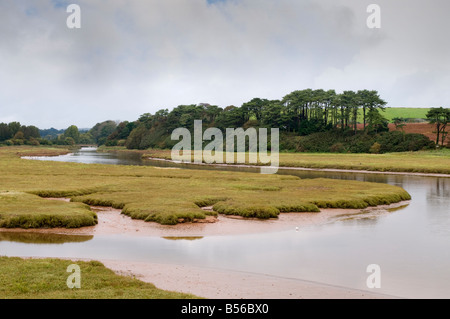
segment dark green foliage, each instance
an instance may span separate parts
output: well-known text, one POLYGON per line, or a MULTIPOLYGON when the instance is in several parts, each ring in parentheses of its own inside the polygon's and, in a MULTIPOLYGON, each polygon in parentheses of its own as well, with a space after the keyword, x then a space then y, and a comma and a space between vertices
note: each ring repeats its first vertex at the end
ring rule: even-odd
POLYGON ((101 145, 105 144, 108 137, 108 136, 114 132, 117 126, 116 122, 112 121, 108 120, 110 121, 106 121, 99 123, 97 123, 89 132, 96 144, 101 145))
POLYGON ((446 109, 442 107, 438 108, 433 108, 426 114, 429 123, 436 125, 436 145, 439 145, 440 142, 443 147, 448 133, 446 130, 447 126, 450 122, 450 109, 446 109))
POLYGON ((39 140, 41 137, 40 132, 38 128, 34 126, 28 126, 22 125, 18 122, 12 122, 8 124, 4 123, 0 123, 0 142, 5 142, 3 144, 8 145, 39 145, 39 140), (4 141, 12 141, 10 142, 6 142, 4 141))
MULTIPOLYGON (((290 145, 290 147, 294 146, 293 150, 305 152, 310 152, 325 153, 329 152, 346 153, 370 153, 372 146, 376 143, 380 144, 379 153, 414 151, 434 148, 434 143, 425 136, 421 134, 406 134, 398 131, 386 132, 374 135, 361 132, 354 133, 350 131, 331 130, 331 131, 312 134, 298 140, 295 145, 290 145)), ((282 145, 288 145, 286 143, 282 145)))
MULTIPOLYGON (((127 122, 120 123, 107 138, 95 140, 100 144, 105 143, 109 146, 125 145, 128 149, 171 148, 179 141, 171 141, 171 133, 178 128, 187 128, 192 134, 195 120, 202 120, 204 130, 211 127, 217 127, 224 133, 226 128, 257 128, 278 128, 282 136, 280 143, 280 151, 345 152, 369 152, 370 148, 374 143, 373 137, 366 137, 367 134, 378 134, 388 130, 387 121, 378 110, 383 110, 386 103, 380 98, 377 91, 364 90, 355 92, 348 91, 338 94, 333 90, 326 91, 320 90, 305 89, 292 92, 288 94, 280 100, 271 100, 259 98, 255 98, 245 103, 241 107, 229 106, 223 109, 217 106, 203 103, 196 105, 179 105, 170 112, 166 109, 158 111, 153 115, 145 112, 137 121, 131 123, 127 122), (319 140, 317 135, 313 136, 309 139, 299 139, 298 136, 308 136, 337 130, 341 131, 339 136, 320 135, 326 139, 319 140), (362 109, 364 125, 362 130, 365 134, 359 134, 357 127, 359 113, 362 109)), ((92 132, 99 129, 92 129, 91 133, 95 136, 92 132)))

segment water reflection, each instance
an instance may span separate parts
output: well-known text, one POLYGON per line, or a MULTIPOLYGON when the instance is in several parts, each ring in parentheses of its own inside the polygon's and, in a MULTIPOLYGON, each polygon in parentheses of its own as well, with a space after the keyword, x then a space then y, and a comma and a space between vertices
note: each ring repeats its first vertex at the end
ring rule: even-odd
POLYGON ((173 237, 162 237, 163 239, 175 241, 182 240, 192 241, 199 240, 203 239, 205 237, 175 237, 171 236, 173 237))
POLYGON ((69 235, 55 234, 32 232, 0 232, 0 241, 17 242, 21 243, 44 244, 56 244, 73 243, 77 243, 86 242, 93 239, 93 236, 81 235, 69 235))
POLYGON ((450 198, 450 186, 447 178, 436 178, 430 185, 428 195, 428 199, 433 200, 440 200, 445 202, 446 201, 450 198))

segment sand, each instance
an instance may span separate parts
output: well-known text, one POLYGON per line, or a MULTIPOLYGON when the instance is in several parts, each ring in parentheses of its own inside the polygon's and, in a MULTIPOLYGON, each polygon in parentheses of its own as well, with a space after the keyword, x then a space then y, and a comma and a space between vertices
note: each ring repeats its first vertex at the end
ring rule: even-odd
POLYGON ((189 293, 210 299, 390 299, 395 297, 365 291, 323 284, 315 282, 250 273, 180 265, 160 264, 141 262, 128 262, 105 260, 100 260, 104 265, 121 275, 132 276, 142 281, 153 283, 156 287, 166 290, 189 293))

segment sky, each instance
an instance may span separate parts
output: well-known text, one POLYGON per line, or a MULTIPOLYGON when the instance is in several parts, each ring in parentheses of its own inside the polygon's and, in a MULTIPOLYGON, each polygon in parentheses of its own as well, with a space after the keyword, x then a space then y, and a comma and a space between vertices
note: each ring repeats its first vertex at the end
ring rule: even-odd
POLYGON ((293 90, 312 89, 334 89, 339 93, 345 90, 376 89, 390 107, 449 107, 450 95, 450 18, 450 2, 446 0, 205 0, 0 0, 0 122, 18 121, 26 125, 63 129, 72 124, 85 129, 105 120, 134 121, 142 114, 175 107, 182 104, 210 103, 221 107, 238 106, 254 98, 281 99, 293 90), (370 29, 367 25, 367 7, 373 2, 381 8, 381 28, 370 29), (67 18, 72 14, 65 9, 72 3, 80 6, 81 28, 67 28, 67 18))

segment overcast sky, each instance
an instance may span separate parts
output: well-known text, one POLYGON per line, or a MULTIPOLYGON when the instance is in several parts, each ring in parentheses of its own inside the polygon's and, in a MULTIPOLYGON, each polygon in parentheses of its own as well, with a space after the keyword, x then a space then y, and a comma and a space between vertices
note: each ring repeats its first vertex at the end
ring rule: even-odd
POLYGON ((413 107, 449 106, 450 96, 450 0, 313 0, 83 0, 0 0, 0 122, 18 121, 41 128, 66 128, 73 123, 81 128, 88 128, 104 120, 136 120, 141 114, 165 108, 172 109, 181 104, 209 103, 225 107, 229 105, 239 106, 255 97, 278 99, 295 90, 310 88, 315 89, 355 90, 364 89, 378 90, 389 106, 409 106, 413 107), (73 2, 81 7, 81 29, 69 29, 66 24, 67 16, 66 8, 73 2), (365 11, 371 2, 381 6, 381 29, 368 29, 366 22, 369 14, 365 11))

